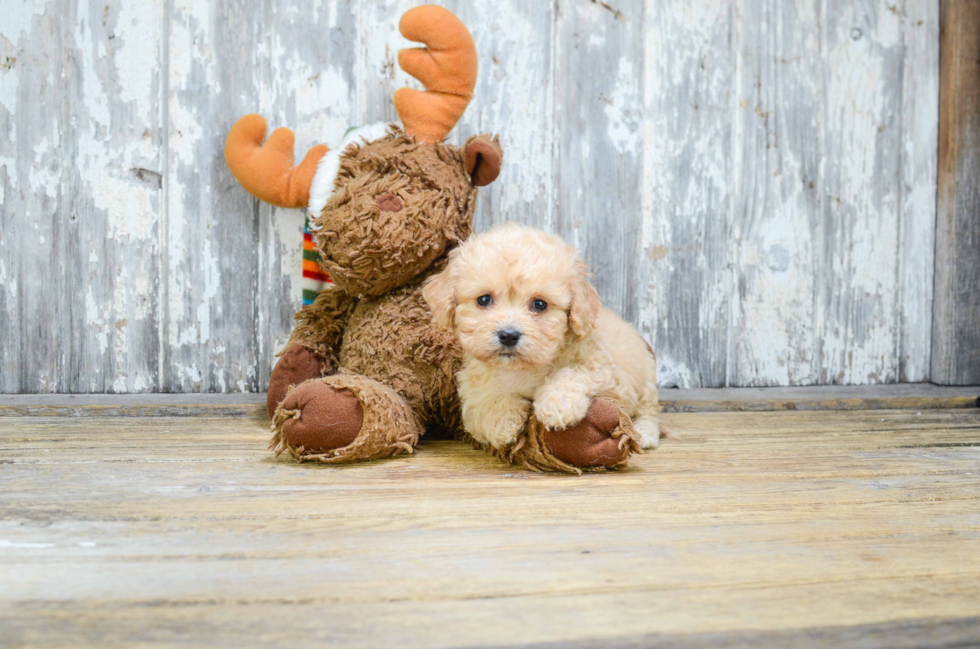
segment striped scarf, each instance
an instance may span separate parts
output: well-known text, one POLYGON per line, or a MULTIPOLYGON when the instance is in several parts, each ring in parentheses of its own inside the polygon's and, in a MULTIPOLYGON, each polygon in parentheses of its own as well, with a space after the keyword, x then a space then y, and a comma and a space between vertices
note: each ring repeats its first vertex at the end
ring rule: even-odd
POLYGON ((303 244, 302 281, 302 299, 304 308, 312 304, 321 290, 333 283, 328 273, 320 267, 320 256, 316 248, 309 228, 311 219, 307 216, 304 226, 303 244))

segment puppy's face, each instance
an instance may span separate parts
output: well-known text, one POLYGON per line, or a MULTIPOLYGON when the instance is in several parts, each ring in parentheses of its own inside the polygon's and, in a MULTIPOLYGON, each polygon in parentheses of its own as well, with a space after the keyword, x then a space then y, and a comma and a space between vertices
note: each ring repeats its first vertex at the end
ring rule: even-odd
POLYGON ((566 344, 583 338, 591 332, 600 307, 598 296, 587 280, 584 264, 576 258, 573 250, 558 239, 536 230, 515 226, 505 226, 472 238, 452 253, 448 269, 429 280, 423 292, 439 325, 453 329, 463 350, 486 363, 503 366, 531 367, 549 363, 566 344))

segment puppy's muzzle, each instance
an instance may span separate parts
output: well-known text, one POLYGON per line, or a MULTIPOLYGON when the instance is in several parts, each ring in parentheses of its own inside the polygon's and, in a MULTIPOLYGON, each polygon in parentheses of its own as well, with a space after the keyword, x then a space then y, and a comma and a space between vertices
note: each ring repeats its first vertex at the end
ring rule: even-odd
POLYGON ((512 327, 508 327, 506 328, 502 328, 497 331, 497 336, 501 346, 507 349, 513 349, 519 342, 522 336, 522 332, 512 327))

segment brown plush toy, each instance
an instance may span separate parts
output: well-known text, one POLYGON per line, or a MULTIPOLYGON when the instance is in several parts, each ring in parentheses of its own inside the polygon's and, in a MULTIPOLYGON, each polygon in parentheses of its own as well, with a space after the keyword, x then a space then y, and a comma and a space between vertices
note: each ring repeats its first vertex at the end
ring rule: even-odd
MULTIPOLYGON (((462 356, 452 335, 436 327, 422 293, 422 281, 445 267, 447 253, 470 234, 477 188, 496 180, 503 156, 497 137, 475 136, 459 149, 442 142, 466 108, 476 83, 477 52, 467 29, 449 10, 430 5, 408 10, 399 23, 404 37, 428 46, 400 51, 398 64, 428 89, 423 92, 402 88, 395 95, 394 104, 404 126, 371 127, 348 136, 337 151, 321 146, 311 148, 300 165, 294 167, 292 131, 280 127, 263 146, 266 123, 258 114, 244 117, 233 126, 225 147, 226 162, 243 187, 263 201, 286 207, 309 207, 321 266, 335 282, 296 316, 296 326, 269 380, 268 407, 274 430, 271 448, 278 454, 287 449, 295 459, 337 463, 411 453, 422 434, 433 429, 463 438, 454 375, 462 356)), ((637 445, 629 420, 609 402, 596 401, 584 421, 564 431, 546 431, 532 417, 513 447, 488 451, 509 461, 535 469, 576 472, 624 466, 637 445)))

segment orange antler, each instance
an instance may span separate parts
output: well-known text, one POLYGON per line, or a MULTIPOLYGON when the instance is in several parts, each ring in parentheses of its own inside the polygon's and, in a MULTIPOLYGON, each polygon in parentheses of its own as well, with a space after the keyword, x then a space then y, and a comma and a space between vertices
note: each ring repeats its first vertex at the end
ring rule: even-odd
POLYGON ((439 142, 446 136, 463 114, 472 96, 476 81, 478 65, 476 47, 465 25, 450 10, 434 5, 425 5, 408 10, 402 17, 399 24, 400 33, 409 40, 425 43, 427 47, 403 49, 399 53, 399 65, 403 70, 417 79, 426 87, 426 92, 402 87, 395 93, 394 104, 406 132, 425 142, 439 142))
POLYGON ((302 163, 294 167, 294 133, 286 128, 277 128, 263 145, 267 128, 265 119, 259 115, 251 114, 240 118, 231 129, 225 143, 225 159, 234 176, 247 191, 264 202, 287 208, 304 207, 308 206, 310 188, 319 161, 329 149, 324 145, 316 145, 308 151, 302 163))

